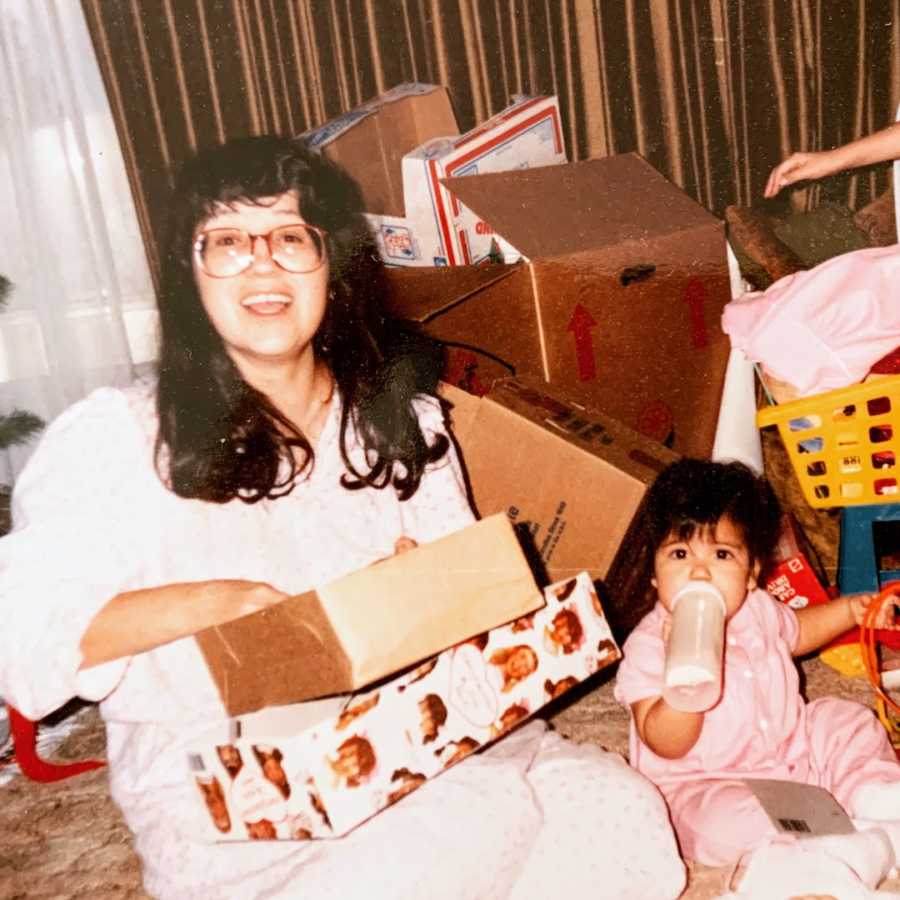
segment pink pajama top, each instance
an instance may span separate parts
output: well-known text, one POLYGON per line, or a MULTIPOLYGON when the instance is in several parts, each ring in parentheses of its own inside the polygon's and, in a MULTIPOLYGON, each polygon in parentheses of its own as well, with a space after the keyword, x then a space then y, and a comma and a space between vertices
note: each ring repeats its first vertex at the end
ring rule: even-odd
MULTIPOLYGON (((667 797, 686 781, 742 775, 808 781, 812 775, 806 725, 806 706, 799 692, 799 675, 791 655, 800 631, 794 610, 779 603, 763 590, 750 591, 742 607, 728 623, 726 633, 723 697, 705 716, 702 732, 696 744, 683 758, 669 760, 656 755, 640 739, 632 720, 630 735, 630 758, 631 764, 657 784, 667 797)), ((665 610, 658 602, 624 643, 624 659, 619 668, 615 694, 620 703, 630 707, 635 701, 661 695, 664 658, 662 631, 665 610)))

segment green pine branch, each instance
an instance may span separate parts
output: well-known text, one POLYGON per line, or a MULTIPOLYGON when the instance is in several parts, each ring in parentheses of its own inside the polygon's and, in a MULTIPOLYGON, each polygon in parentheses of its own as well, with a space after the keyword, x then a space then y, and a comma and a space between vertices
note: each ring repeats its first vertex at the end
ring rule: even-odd
MULTIPOLYGON (((0 450, 25 442, 39 432, 44 426, 43 420, 34 414, 17 408, 7 415, 0 415, 0 450)), ((9 279, 0 274, 0 311, 4 308, 11 292, 13 286, 9 279)))
POLYGON ((0 449, 4 449, 17 444, 23 443, 39 432, 44 426, 42 419, 34 414, 24 410, 14 409, 11 413, 0 417, 0 449))

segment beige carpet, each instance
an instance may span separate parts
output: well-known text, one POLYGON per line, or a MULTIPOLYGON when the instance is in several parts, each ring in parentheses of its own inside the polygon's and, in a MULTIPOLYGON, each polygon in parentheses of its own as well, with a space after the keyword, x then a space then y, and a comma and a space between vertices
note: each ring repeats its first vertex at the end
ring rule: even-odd
MULTIPOLYGON (((10 900, 65 898, 89 900, 134 900, 146 897, 140 886, 139 866, 131 848, 130 836, 108 795, 105 773, 101 770, 50 786, 31 783, 18 776, 0 789, 0 897, 10 900)), ((628 715, 612 698, 612 681, 608 677, 604 683, 596 683, 553 713, 552 719, 558 731, 577 741, 591 741, 616 752, 627 752, 628 715)), ((825 695, 837 695, 868 703, 872 698, 864 681, 845 679, 816 659, 803 663, 809 699, 825 695)), ((79 713, 78 729, 61 745, 56 758, 74 759, 103 754, 103 729, 95 709, 89 708, 79 713)), ((726 887, 727 872, 698 866, 691 873, 690 885, 682 900, 704 900, 718 896, 726 887)), ((900 878, 883 887, 900 889, 900 878)))

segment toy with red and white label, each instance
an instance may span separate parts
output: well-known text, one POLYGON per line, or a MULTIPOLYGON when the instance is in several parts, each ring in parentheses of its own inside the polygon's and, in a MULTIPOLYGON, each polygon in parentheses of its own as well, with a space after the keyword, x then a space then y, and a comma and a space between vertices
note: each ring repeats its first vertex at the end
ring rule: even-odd
POLYGON ((810 606, 828 602, 830 598, 803 555, 798 554, 780 562, 767 574, 766 589, 776 599, 796 610, 810 606))
POLYGON ((552 96, 522 99, 467 133, 458 137, 432 140, 404 156, 402 163, 405 212, 421 246, 434 254, 429 264, 467 265, 489 257, 495 236, 490 226, 461 204, 441 184, 441 178, 514 170, 567 163, 557 99, 552 96))

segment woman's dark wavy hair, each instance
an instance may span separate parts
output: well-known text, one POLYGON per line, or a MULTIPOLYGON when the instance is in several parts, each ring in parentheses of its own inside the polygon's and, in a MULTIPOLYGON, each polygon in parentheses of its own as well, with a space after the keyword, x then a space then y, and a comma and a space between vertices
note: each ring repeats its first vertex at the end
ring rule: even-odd
POLYGON ((341 481, 347 489, 394 487, 403 501, 418 489, 425 466, 446 454, 449 441, 442 435, 429 447, 412 408, 414 394, 435 389, 418 360, 420 348, 383 314, 384 274, 361 215, 362 204, 358 187, 345 173, 295 140, 265 136, 237 139, 201 152, 184 165, 176 183, 159 299, 161 340, 157 402, 160 426, 156 443, 156 464, 162 478, 181 497, 224 503, 237 497, 247 503, 286 495, 314 463, 314 450, 305 436, 260 392, 245 382, 203 309, 192 269, 192 246, 196 228, 225 206, 254 202, 296 190, 303 220, 328 231, 329 293, 324 319, 313 341, 316 356, 329 366, 342 402, 340 451, 347 470, 341 481), (351 420, 364 446, 368 471, 358 471, 347 453, 346 436, 351 420), (301 463, 293 454, 299 448, 301 463))
POLYGON ((649 528, 653 554, 670 535, 675 534, 679 540, 688 540, 697 532, 714 526, 724 515, 741 531, 752 563, 759 562, 763 568, 770 562, 779 538, 781 523, 781 510, 777 498, 767 480, 739 462, 722 463, 696 459, 685 458, 668 466, 658 477, 648 492, 644 515, 649 528))

